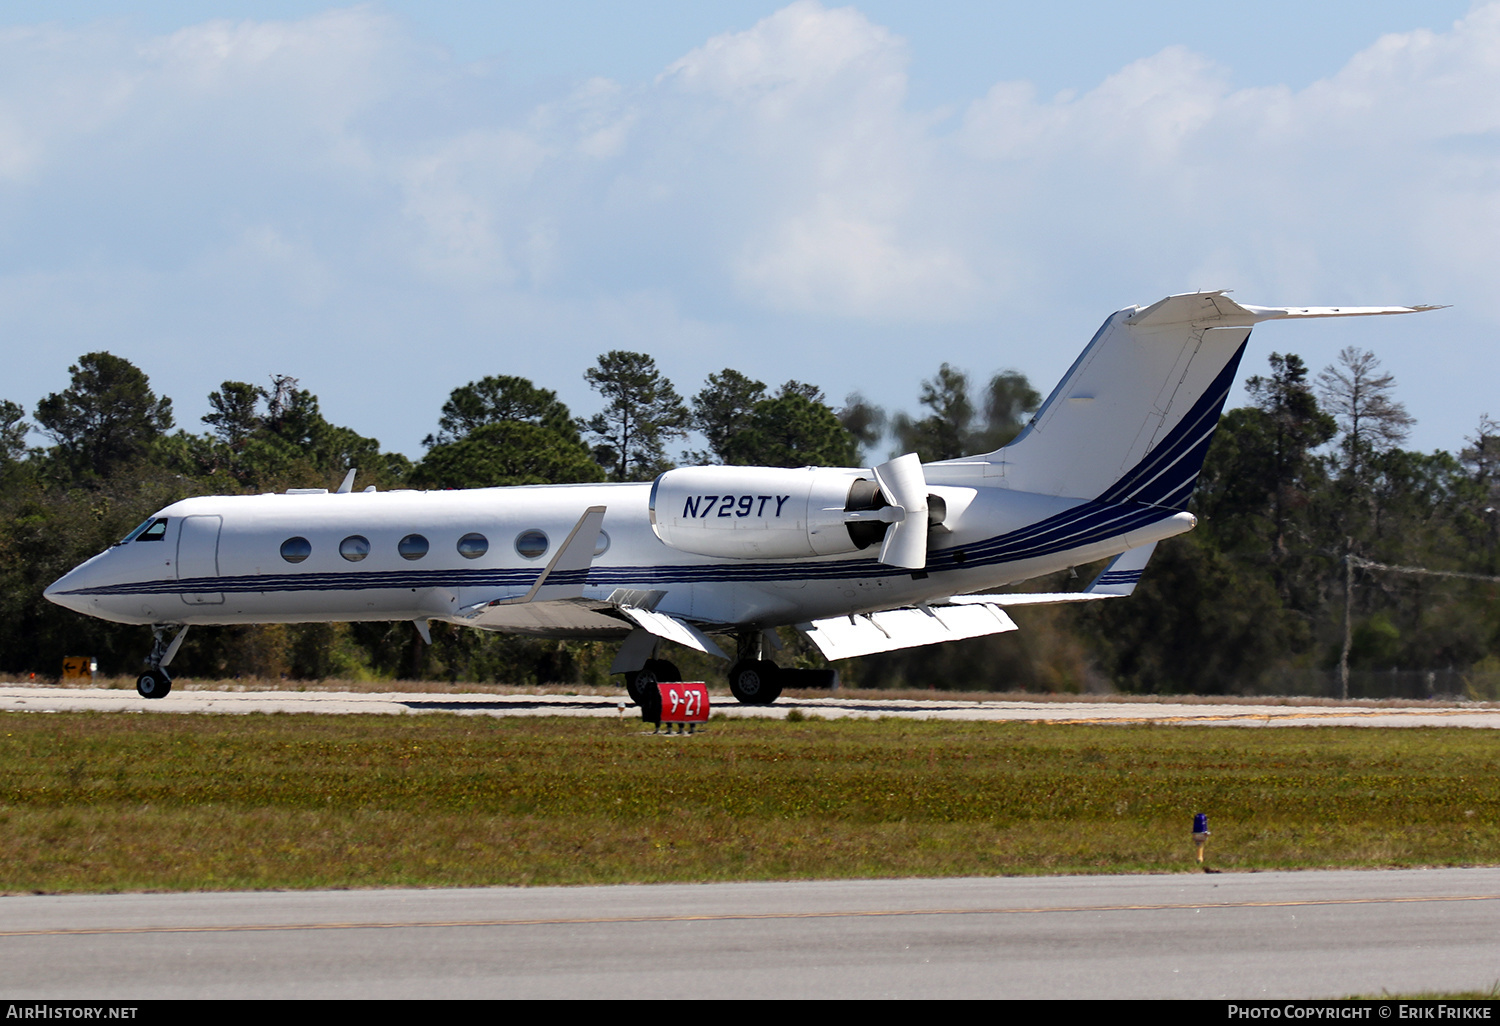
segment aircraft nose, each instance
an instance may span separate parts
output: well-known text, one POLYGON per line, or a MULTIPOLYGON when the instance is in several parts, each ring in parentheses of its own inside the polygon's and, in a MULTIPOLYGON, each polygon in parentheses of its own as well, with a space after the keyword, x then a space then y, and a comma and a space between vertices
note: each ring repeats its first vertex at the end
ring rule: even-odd
POLYGON ((44 590, 43 595, 45 599, 70 610, 88 615, 98 615, 94 605, 94 596, 88 594, 87 590, 103 582, 98 564, 100 557, 95 557, 65 574, 44 590))
POLYGON ((86 612, 85 607, 87 603, 85 596, 67 593, 77 586, 78 571, 74 569, 54 582, 44 590, 43 597, 47 600, 76 612, 86 612))

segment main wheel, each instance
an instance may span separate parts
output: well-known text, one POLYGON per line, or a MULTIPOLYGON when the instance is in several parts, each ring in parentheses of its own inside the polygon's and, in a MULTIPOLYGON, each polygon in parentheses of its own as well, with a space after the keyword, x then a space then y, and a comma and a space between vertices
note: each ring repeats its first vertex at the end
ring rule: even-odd
POLYGON ((732 694, 743 705, 771 705, 780 696, 782 688, 780 669, 772 662, 763 660, 756 661, 746 660, 734 665, 729 672, 729 683, 732 694))
POLYGON ((646 703, 659 700, 659 695, 655 688, 657 682, 681 681, 681 672, 674 664, 666 660, 653 659, 647 661, 642 670, 625 673, 625 683, 628 695, 636 705, 644 707, 646 703))
POLYGON ((682 680, 681 672, 676 665, 667 660, 657 659, 647 660, 642 672, 653 675, 653 682, 673 682, 682 680))
POLYGON ((165 697, 171 691, 171 677, 162 669, 153 669, 142 673, 137 679, 137 691, 143 698, 154 699, 165 697))

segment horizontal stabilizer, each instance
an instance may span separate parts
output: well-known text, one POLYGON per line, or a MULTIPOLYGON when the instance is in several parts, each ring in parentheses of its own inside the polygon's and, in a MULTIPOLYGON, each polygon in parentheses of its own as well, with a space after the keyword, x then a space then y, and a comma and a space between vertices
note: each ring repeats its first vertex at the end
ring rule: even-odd
POLYGON ((875 653, 1006 632, 1017 629, 1015 623, 995 604, 964 606, 903 608, 874 613, 835 617, 799 624, 798 629, 830 660, 851 658, 875 653))
POLYGON ((1123 597, 1132 594, 1148 561, 1153 553, 1157 543, 1153 542, 1121 554, 1111 561, 1085 591, 1090 594, 1112 597, 1123 597))
POLYGON ((1054 593, 1018 593, 976 594, 955 596, 942 601, 954 605, 989 604, 1003 607, 1029 605, 1075 603, 1128 596, 1132 593, 1157 543, 1152 542, 1127 551, 1113 559, 1086 590, 1078 592, 1054 593))
POLYGON ((1172 296, 1135 311, 1127 317, 1126 323, 1136 326, 1153 327, 1174 324, 1190 323, 1224 326, 1232 325, 1249 326, 1268 320, 1388 315, 1428 312, 1446 307, 1431 305, 1406 306, 1268 307, 1241 304, 1231 299, 1224 289, 1172 296))

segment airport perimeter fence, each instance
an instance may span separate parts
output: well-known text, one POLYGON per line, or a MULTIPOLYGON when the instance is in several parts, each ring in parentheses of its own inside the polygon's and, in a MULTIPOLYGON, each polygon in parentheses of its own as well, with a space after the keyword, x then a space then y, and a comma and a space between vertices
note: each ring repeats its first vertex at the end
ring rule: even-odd
MULTIPOLYGON (((1500 701, 1500 672, 1487 670, 1391 670, 1378 671, 1349 671, 1349 699, 1394 699, 1478 701, 1500 701)), ((1285 669, 1268 674, 1259 687, 1249 691, 1247 695, 1338 698, 1342 696, 1339 670, 1285 669)))

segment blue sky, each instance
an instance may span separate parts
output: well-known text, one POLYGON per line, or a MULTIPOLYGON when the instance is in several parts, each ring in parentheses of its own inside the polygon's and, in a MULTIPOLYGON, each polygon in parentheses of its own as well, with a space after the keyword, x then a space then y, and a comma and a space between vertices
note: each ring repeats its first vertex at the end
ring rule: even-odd
POLYGON ((1468 3, 1248 4, 756 3, 639 3, 8 3, 0 8, 0 310, 11 357, 0 395, 27 407, 66 384, 68 363, 101 348, 137 361, 193 431, 219 381, 292 373, 321 397, 328 417, 416 456, 449 389, 489 373, 520 373, 557 392, 581 415, 595 410, 582 371, 613 347, 651 352, 685 396, 726 365, 774 383, 793 377, 820 384, 836 401, 855 389, 889 408, 915 409, 919 381, 946 361, 980 375, 1015 366, 1047 390, 1109 311, 1188 289, 1226 287, 1251 304, 1453 303, 1447 312, 1376 322, 1268 325, 1257 331, 1245 372, 1259 371, 1271 351, 1297 351, 1317 370, 1349 344, 1376 351, 1418 422, 1411 445, 1455 450, 1495 401, 1500 176, 1500 6, 1468 3))

